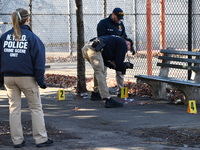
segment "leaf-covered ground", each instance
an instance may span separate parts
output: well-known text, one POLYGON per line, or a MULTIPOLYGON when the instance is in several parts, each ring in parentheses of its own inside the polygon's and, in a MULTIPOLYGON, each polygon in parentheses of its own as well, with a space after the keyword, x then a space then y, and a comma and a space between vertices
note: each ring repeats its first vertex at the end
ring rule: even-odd
MULTIPOLYGON (((72 89, 76 88, 77 82, 77 77, 73 76, 69 76, 57 74, 46 74, 45 76, 45 80, 48 86, 57 87, 63 88, 72 89)), ((128 91, 130 95, 134 96, 145 97, 151 97, 152 95, 152 91, 150 86, 146 84, 138 84, 134 82, 129 81, 125 81, 125 86, 128 87, 128 91)), ((182 104, 185 99, 185 97, 181 91, 166 89, 167 93, 167 98, 173 102, 175 102, 176 104, 177 101, 182 104)), ((86 78, 87 87, 88 91, 92 91, 93 87, 93 78, 86 78)), ((108 88, 109 87, 116 88, 116 81, 112 79, 107 79, 108 88)))

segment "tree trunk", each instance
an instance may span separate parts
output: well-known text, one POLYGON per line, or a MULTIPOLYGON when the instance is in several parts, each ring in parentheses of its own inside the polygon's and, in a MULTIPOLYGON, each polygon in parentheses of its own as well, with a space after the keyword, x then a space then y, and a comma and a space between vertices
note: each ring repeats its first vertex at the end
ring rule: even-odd
POLYGON ((81 49, 84 45, 84 33, 83 16, 83 9, 82 0, 75 0, 76 4, 76 16, 77 22, 76 20, 77 26, 77 81, 77 87, 76 92, 79 93, 87 92, 86 86, 85 71, 85 61, 82 55, 82 53, 81 49))

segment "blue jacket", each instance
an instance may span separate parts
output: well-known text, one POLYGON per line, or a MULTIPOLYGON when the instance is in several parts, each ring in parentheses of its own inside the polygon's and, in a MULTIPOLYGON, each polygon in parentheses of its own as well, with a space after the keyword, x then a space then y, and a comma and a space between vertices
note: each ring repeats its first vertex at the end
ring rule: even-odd
POLYGON ((13 37, 14 30, 13 28, 2 35, 0 39, 0 72, 4 74, 4 76, 31 76, 35 77, 36 80, 40 87, 44 84, 45 62, 45 49, 44 45, 40 39, 35 35, 27 25, 21 25, 20 28, 21 28, 22 36, 20 41, 15 41, 13 37))
POLYGON ((127 37, 125 30, 125 28, 123 23, 121 20, 119 23, 115 23, 111 18, 111 14, 110 16, 104 19, 103 19, 98 23, 97 28, 97 36, 100 37, 98 36, 113 35, 117 35, 124 38, 127 37))
POLYGON ((125 60, 125 56, 127 52, 127 47, 126 43, 124 39, 118 36, 114 36, 109 35, 105 36, 98 37, 100 40, 101 38, 105 45, 104 49, 103 47, 102 56, 104 61, 104 65, 107 67, 114 69, 118 71, 125 71, 126 69, 126 65, 124 61, 125 60), (110 61, 113 61, 115 64, 115 66, 110 63, 110 61))

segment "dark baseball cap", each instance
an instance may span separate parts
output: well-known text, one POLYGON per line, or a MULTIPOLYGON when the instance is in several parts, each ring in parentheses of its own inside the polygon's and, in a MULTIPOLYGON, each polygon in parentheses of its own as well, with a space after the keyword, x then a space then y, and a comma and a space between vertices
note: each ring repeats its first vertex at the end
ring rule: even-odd
POLYGON ((119 19, 123 19, 124 14, 122 9, 120 8, 115 8, 114 10, 113 8, 113 13, 118 16, 116 17, 119 19))

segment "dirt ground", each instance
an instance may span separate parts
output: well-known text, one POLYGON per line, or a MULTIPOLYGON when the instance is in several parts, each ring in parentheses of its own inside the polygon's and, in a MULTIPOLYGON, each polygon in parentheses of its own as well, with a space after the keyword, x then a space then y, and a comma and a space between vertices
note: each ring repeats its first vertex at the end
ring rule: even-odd
MULTIPOLYGON (((200 125, 199 114, 191 114, 186 112, 188 106, 180 105, 174 105, 165 100, 156 101, 149 98, 141 97, 133 97, 129 99, 125 99, 115 98, 120 102, 124 103, 125 107, 121 108, 108 109, 104 108, 104 102, 100 101, 94 102, 89 99, 90 93, 86 93, 83 95, 78 95, 72 91, 66 91, 66 100, 61 101, 57 99, 57 92, 58 88, 48 88, 48 90, 41 90, 43 104, 43 108, 45 115, 46 126, 49 137, 55 141, 55 145, 47 148, 41 148, 39 149, 66 150, 186 150, 184 149, 195 150, 200 149, 200 125)), ((6 97, 5 91, 0 90, 0 111, 1 115, 0 120, 0 149, 5 150, 12 149, 13 146, 10 137, 8 118, 8 103, 6 97)), ((26 101, 23 97, 22 104, 22 121, 25 139, 27 144, 21 149, 36 149, 34 141, 32 137, 31 124, 31 119, 26 101)))

